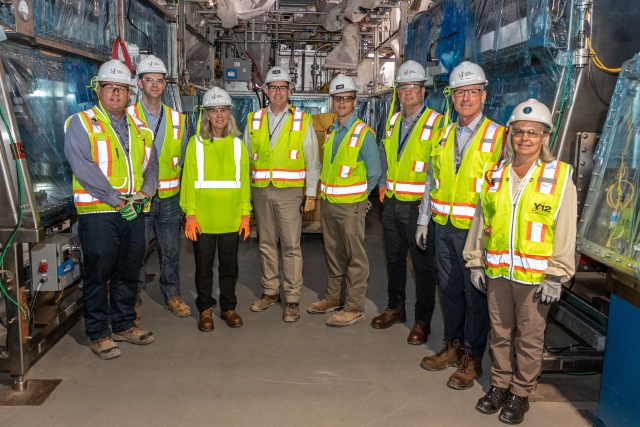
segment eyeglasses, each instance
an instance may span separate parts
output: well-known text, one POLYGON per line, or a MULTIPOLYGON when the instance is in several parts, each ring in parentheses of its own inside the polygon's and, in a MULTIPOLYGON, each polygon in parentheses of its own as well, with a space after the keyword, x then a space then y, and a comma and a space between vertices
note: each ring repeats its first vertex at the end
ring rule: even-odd
POLYGON ((154 84, 152 83, 157 83, 161 85, 167 82, 166 81, 164 78, 155 78, 145 77, 141 79, 144 81, 144 82, 154 84))
POLYGON ((484 89, 456 89, 452 91, 453 96, 457 98, 461 98, 465 96, 467 94, 472 98, 478 97, 482 93, 484 89))
POLYGON ((353 96, 334 96, 333 95, 332 100, 337 103, 341 103, 343 102, 348 103, 354 101, 356 98, 353 96))
POLYGON ((113 84, 106 84, 104 85, 100 85, 101 88, 108 92, 118 92, 116 93, 124 92, 128 92, 130 87, 121 85, 113 84))
POLYGON ((280 92, 285 91, 289 89, 289 87, 288 85, 284 86, 270 86, 272 85, 268 86, 268 89, 274 92, 280 92))
POLYGON ((397 88, 398 91, 404 93, 411 91, 419 90, 422 86, 422 85, 415 83, 411 83, 409 84, 399 85, 397 88))
POLYGON ((215 115, 222 115, 230 111, 230 109, 226 107, 216 107, 212 108, 208 108, 207 111, 208 113, 212 113, 215 115))
POLYGON ((525 134, 530 138, 539 138, 546 132, 534 129, 513 129, 512 131, 512 135, 517 138, 522 138, 525 134))

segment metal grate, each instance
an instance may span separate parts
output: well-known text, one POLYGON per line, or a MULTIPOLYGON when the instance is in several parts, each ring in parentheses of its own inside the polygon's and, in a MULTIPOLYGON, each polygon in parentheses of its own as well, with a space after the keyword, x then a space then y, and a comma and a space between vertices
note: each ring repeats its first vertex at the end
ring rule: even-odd
POLYGON ((313 3, 313 0, 278 0, 277 3, 280 9, 296 9, 307 6, 308 4, 313 3))

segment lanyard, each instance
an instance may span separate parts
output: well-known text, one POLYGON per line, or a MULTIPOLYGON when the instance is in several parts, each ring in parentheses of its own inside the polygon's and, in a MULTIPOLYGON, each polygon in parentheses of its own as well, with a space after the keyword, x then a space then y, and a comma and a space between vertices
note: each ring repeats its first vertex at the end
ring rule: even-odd
MULTIPOLYGON (((422 110, 420 112, 413 121, 413 122, 410 128, 398 146, 398 161, 409 136, 412 132, 417 121, 423 114, 427 106, 423 106, 422 110)), ((401 118, 400 127, 400 131, 398 135, 398 139, 400 139, 400 135, 402 132, 402 116, 401 118)))
POLYGON ((125 128, 125 138, 123 138, 120 134, 117 129, 117 126, 111 126, 111 127, 115 133, 120 142, 122 147, 126 150, 127 154, 129 151, 129 127, 128 122, 125 128))
MULTIPOLYGON (((272 137, 278 128, 278 127, 286 115, 287 117, 286 111, 284 111, 284 113, 277 123, 276 124, 273 130, 274 131, 269 131, 269 141, 271 144, 272 137)), ((291 109, 289 109, 289 112, 291 112, 291 109)))
MULTIPOLYGON (((461 151, 458 145, 458 139, 457 128, 454 138, 455 160, 455 174, 457 174, 462 162, 462 156, 461 151)), ((467 145, 471 140, 472 141, 484 121, 484 117, 482 117, 476 126, 473 130, 467 141, 467 145)))
MULTIPOLYGON (((534 162, 524 177, 520 179, 519 185, 512 199, 512 204, 515 206, 518 202, 521 193, 526 185, 531 179, 531 175, 537 165, 538 162, 534 162)), ((513 166, 510 164, 510 171, 513 170, 513 166)), ((514 171, 513 171, 516 175, 518 174, 514 171)))
POLYGON ((156 127, 154 131, 154 140, 157 135, 160 125, 162 121, 164 112, 164 108, 161 106, 160 116, 157 123, 156 127))

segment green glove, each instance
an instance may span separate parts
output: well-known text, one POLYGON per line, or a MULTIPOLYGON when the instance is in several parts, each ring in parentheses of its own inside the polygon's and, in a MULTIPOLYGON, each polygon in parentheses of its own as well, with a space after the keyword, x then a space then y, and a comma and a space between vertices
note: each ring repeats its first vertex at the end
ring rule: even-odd
POLYGON ((125 206, 121 208, 119 212, 121 213, 122 217, 129 221, 132 221, 136 219, 144 209, 144 207, 149 201, 147 197, 142 193, 138 193, 133 195, 125 195, 119 196, 120 199, 126 202, 125 206))

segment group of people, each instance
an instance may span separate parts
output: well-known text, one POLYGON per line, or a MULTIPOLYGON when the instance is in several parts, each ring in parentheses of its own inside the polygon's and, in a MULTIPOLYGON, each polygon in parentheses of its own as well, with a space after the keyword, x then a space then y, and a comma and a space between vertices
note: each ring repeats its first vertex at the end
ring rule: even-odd
POLYGON ((491 387, 475 408, 489 414, 501 411, 500 420, 514 425, 522 422, 541 364, 548 304, 561 298, 562 283, 574 275, 576 192, 570 166, 553 158, 548 145, 553 125, 548 107, 532 98, 515 108, 506 128, 483 116, 487 81, 481 67, 465 60, 451 72, 449 89, 457 121, 425 106, 425 69, 415 61, 407 61, 398 68, 394 86, 401 109, 388 117, 382 143, 377 147, 375 132, 355 114, 357 87, 351 78, 340 73, 330 83, 329 93, 336 120, 327 131, 321 161, 311 116, 289 104, 291 85, 287 70, 275 66, 267 72, 264 89, 270 105, 248 114, 246 130, 241 134, 231 113, 232 99, 223 89, 214 88, 204 93, 195 135, 187 138, 184 115, 161 103, 167 72, 162 60, 147 55, 138 66, 135 85, 128 68, 118 60, 107 61, 99 70, 95 89, 100 102, 93 108, 70 117, 66 122, 65 153, 73 172, 73 195, 79 218, 79 237, 83 248, 85 324, 93 352, 103 360, 119 357, 118 340, 143 345, 153 342, 153 333, 140 328, 140 291, 146 280, 144 258, 151 230, 155 233, 161 270, 159 283, 167 309, 180 318, 190 316, 190 307, 181 299, 178 257, 181 210, 186 216, 185 236, 193 243, 199 330, 213 331, 213 265, 217 250, 221 317, 229 327, 241 327, 244 321, 235 310, 239 239, 250 234, 250 216, 253 208, 259 235, 262 296, 250 306, 252 311, 263 311, 280 301, 281 278, 285 299, 283 321, 292 322, 299 320, 303 262, 300 241, 303 215, 315 209, 318 182, 322 201, 320 216, 329 274, 324 298, 306 308, 311 315, 334 312, 327 320, 328 326, 348 326, 364 320, 364 305, 370 269, 365 249, 365 217, 371 206, 368 196, 377 186, 384 208, 382 216, 388 276, 388 307, 370 322, 378 330, 406 321, 407 254, 411 257, 416 280, 415 321, 407 339, 409 344, 424 345, 430 332, 438 280, 444 319, 444 345, 441 351, 422 360, 421 367, 432 372, 456 367, 446 385, 457 390, 469 389, 482 373, 482 361, 489 335, 492 354, 491 387), (130 88, 139 88, 138 102, 127 108, 130 88))

